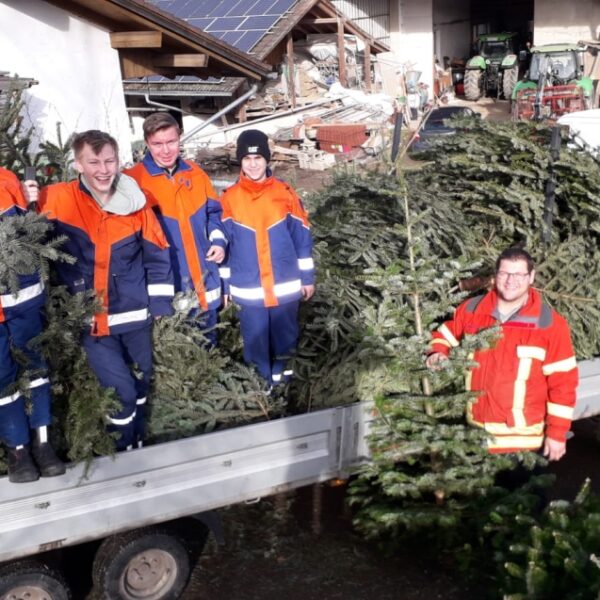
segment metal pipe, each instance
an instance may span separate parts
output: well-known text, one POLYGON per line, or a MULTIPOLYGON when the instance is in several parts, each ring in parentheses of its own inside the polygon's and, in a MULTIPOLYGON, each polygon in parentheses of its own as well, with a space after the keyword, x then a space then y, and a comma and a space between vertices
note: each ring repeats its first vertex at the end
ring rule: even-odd
MULTIPOLYGON (((215 132, 206 133, 200 137, 205 137, 229 131, 243 127, 245 127, 273 119, 278 118, 313 108, 325 104, 334 102, 346 96, 347 95, 326 99, 300 107, 281 112, 276 112, 270 115, 256 119, 254 119, 250 122, 239 123, 224 127, 215 132)), ((183 141, 191 136, 192 132, 191 132, 181 140, 183 141)), ((207 124, 206 122, 203 126, 207 124)))
POLYGON ((238 98, 216 113, 206 121, 196 127, 186 134, 181 137, 181 142, 184 143, 194 136, 200 131, 219 118, 223 115, 227 113, 240 104, 244 102, 258 90, 258 84, 253 84, 249 91, 238 98))
POLYGON ((169 105, 164 104, 154 101, 150 100, 149 95, 149 93, 145 93, 144 96, 146 103, 151 105, 170 110, 174 110, 179 112, 183 114, 191 114, 179 108, 169 105))

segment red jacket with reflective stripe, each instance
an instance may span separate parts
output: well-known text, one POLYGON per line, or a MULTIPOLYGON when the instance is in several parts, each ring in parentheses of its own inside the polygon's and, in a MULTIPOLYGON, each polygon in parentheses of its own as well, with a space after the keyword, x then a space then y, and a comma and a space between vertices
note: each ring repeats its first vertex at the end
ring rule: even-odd
POLYGON ((222 270, 222 277, 233 298, 242 305, 272 307, 300 299, 302 286, 314 283, 314 265, 312 257, 312 240, 307 215, 299 198, 289 185, 271 176, 261 182, 254 182, 242 174, 238 182, 224 192, 221 198, 225 231, 229 244, 227 261, 222 270))
POLYGON ((206 260, 206 254, 210 246, 215 245, 225 248, 226 242, 221 221, 221 208, 209 178, 203 170, 193 163, 179 159, 177 169, 173 175, 169 175, 153 161, 151 155, 147 154, 143 161, 124 172, 136 180, 146 196, 149 205, 156 213, 169 242, 176 291, 195 290, 202 310, 219 308, 221 301, 221 284, 217 264, 206 260))
MULTIPOLYGON (((13 294, 10 290, 0 290, 0 323, 10 319, 15 316, 30 309, 43 306, 45 299, 44 288, 37 272, 28 274, 18 274, 19 286, 19 291, 17 295, 13 294)), ((26 214, 28 204, 22 192, 19 180, 13 173, 0 167, 0 218, 8 218, 26 214)))
POLYGON ((555 311, 543 303, 538 291, 530 290, 527 302, 518 312, 503 323, 499 322, 496 310, 498 297, 495 291, 466 301, 457 308, 453 319, 443 324, 433 335, 431 350, 448 355, 452 347, 457 346, 464 334, 473 334, 490 327, 500 325, 503 336, 491 349, 476 351, 474 359, 478 364, 467 379, 467 388, 481 392, 470 410, 470 417, 475 424, 485 427, 493 436, 489 449, 494 452, 506 452, 541 447, 544 436, 564 442, 571 423, 578 381, 578 371, 567 322, 555 311))
POLYGON ((68 237, 62 249, 77 259, 76 264, 58 263, 56 269, 62 283, 73 293, 94 289, 103 309, 94 316, 91 333, 98 336, 123 333, 141 328, 150 322, 151 316, 172 314, 173 280, 166 238, 152 210, 147 206, 128 215, 118 215, 102 210, 77 179, 69 183, 59 183, 45 188, 41 191, 38 210, 54 223, 56 232, 68 237))

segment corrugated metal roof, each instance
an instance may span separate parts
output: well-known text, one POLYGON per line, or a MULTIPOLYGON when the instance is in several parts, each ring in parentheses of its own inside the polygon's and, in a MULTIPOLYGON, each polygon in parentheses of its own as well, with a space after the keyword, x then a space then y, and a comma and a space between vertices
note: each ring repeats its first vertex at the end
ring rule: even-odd
POLYGON ((346 16, 354 21, 354 23, 373 38, 389 46, 390 44, 390 0, 332 0, 332 2, 339 11, 346 16))
POLYGON ((123 84, 125 95, 131 96, 149 94, 153 96, 164 96, 179 97, 183 96, 229 97, 234 95, 246 80, 245 78, 235 77, 201 79, 193 76, 181 76, 171 79, 159 76, 151 76, 142 78, 125 80, 123 84))

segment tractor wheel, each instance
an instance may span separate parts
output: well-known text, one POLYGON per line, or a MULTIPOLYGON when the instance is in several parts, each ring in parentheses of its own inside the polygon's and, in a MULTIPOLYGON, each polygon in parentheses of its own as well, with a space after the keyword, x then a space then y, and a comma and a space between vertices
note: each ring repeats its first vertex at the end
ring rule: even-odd
POLYGON ((505 100, 511 100, 513 90, 517 83, 518 79, 518 65, 504 71, 502 85, 503 93, 505 100))
POLYGON ((470 69, 465 72, 464 85, 465 96, 467 100, 473 101, 477 101, 482 95, 481 85, 483 73, 480 69, 470 69))

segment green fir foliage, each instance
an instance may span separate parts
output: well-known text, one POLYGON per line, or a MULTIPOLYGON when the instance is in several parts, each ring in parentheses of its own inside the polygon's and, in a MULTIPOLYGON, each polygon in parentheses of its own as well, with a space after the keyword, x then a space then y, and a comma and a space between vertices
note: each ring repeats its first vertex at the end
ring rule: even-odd
MULTIPOLYGON (((211 431, 218 428, 281 416, 285 406, 281 395, 276 393, 268 394, 264 387, 264 382, 253 369, 246 366, 241 359, 241 344, 238 336, 234 335, 230 319, 221 319, 223 331, 227 330, 228 340, 222 340, 220 348, 207 349, 205 336, 197 317, 190 316, 188 308, 180 308, 173 317, 163 317, 154 323, 154 378, 148 429, 150 440, 156 442, 185 437, 211 431)), ((175 305, 189 307, 192 303, 183 301, 180 297, 175 299, 175 305)))

